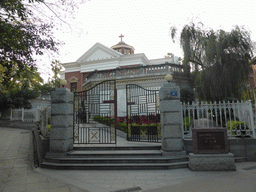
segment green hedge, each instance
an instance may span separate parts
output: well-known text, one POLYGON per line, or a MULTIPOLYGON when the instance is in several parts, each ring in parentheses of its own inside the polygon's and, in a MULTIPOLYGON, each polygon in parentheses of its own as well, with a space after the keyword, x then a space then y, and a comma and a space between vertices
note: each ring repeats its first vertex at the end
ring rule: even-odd
POLYGON ((95 116, 94 115, 93 120, 106 125, 111 126, 109 125, 114 124, 114 120, 107 117, 95 116))
MULTIPOLYGON (((107 117, 95 116, 93 118, 94 122, 95 121, 106 125, 109 126, 112 124, 114 124, 114 120, 107 117)), ((118 129, 126 133, 127 133, 127 124, 125 123, 118 122, 118 124, 117 129, 118 129)))
MULTIPOLYGON (((114 124, 114 120, 107 117, 95 116, 93 118, 94 122, 95 121, 106 125, 109 126, 112 124, 114 124)), ((127 133, 127 124, 123 122, 122 124, 122 122, 118 122, 117 129, 118 129, 126 133, 127 133)), ((142 124, 144 125, 136 124, 132 123, 132 126, 136 126, 141 127, 142 131, 145 127, 146 130, 146 127, 151 126, 157 126, 157 125, 153 123, 151 124, 142 124)))
MULTIPOLYGON (((231 130, 231 126, 232 128, 232 129, 236 131, 239 130, 241 131, 241 135, 246 135, 246 130, 250 129, 249 128, 248 124, 247 124, 243 121, 235 121, 231 120, 233 121, 227 121, 227 122, 226 126, 228 130, 231 130), (240 128, 241 125, 241 130, 240 128)), ((234 132, 232 132, 232 135, 236 135, 236 133, 234 132)))
POLYGON ((127 124, 125 123, 118 122, 118 124, 117 129, 118 129, 126 133, 127 133, 127 124))

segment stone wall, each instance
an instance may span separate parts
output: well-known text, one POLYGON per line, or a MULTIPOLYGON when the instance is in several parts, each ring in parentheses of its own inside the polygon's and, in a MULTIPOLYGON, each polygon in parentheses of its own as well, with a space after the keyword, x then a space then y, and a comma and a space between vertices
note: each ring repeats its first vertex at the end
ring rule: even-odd
POLYGON ((36 123, 34 122, 30 122, 16 121, 4 120, 0 120, 0 127, 6 127, 15 128, 24 129, 31 130, 32 128, 36 128, 36 123))

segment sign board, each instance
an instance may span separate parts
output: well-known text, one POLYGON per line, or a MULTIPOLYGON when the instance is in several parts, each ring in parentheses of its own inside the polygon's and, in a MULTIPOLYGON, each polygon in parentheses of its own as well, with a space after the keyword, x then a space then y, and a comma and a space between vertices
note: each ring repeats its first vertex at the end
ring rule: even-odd
POLYGON ((178 91, 176 90, 171 90, 170 92, 171 96, 177 96, 178 95, 178 91))
POLYGON ((228 153, 229 151, 227 136, 227 130, 224 128, 210 128, 198 129, 194 128, 196 129, 192 129, 193 149, 194 154, 219 154, 228 153))

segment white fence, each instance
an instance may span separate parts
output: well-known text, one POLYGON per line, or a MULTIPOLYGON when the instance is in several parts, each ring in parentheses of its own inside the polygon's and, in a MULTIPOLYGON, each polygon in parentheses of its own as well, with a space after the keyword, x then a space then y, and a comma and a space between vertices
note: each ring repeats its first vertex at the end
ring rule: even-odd
POLYGON ((49 130, 48 126, 50 126, 50 121, 49 123, 51 116, 51 106, 49 106, 47 107, 42 110, 40 110, 40 122, 39 127, 41 131, 42 135, 47 136, 48 132, 49 134, 49 130))
POLYGON ((39 121, 40 116, 39 111, 38 109, 27 109, 21 108, 23 109, 11 109, 10 119, 11 121, 15 120, 19 120, 25 122, 34 122, 39 121))
POLYGON ((51 106, 47 106, 49 107, 39 107, 35 109, 23 109, 25 108, 19 109, 11 109, 10 119, 11 121, 16 120, 22 121, 25 122, 32 122, 39 123, 36 125, 38 125, 43 135, 46 136, 48 132, 48 126, 51 116, 51 106))
MULTIPOLYGON (((253 114, 251 101, 247 101, 245 102, 227 102, 201 103, 183 104, 182 106, 184 137, 191 137, 191 132, 192 128, 201 127, 207 128, 210 127, 226 127, 227 131, 228 137, 239 136, 250 136, 256 138, 253 114)), ((39 126, 42 134, 46 136, 48 132, 49 121, 51 117, 51 106, 45 108, 29 109, 12 109, 10 117, 11 120, 20 120, 26 122, 39 122, 39 126)))
POLYGON ((237 136, 251 136, 256 139, 255 133, 254 120, 253 118, 252 105, 250 101, 244 102, 227 102, 202 103, 204 104, 195 102, 190 105, 188 104, 182 104, 183 120, 183 125, 185 137, 191 137, 191 132, 192 128, 201 127, 201 128, 218 127, 226 127, 227 131, 228 137, 237 136))

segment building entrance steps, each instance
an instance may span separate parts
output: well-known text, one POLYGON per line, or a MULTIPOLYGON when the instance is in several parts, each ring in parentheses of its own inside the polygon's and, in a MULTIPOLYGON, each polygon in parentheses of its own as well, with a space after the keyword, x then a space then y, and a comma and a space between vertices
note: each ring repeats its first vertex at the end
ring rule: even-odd
MULTIPOLYGON (((74 145, 73 150, 65 154, 47 153, 44 161, 41 166, 43 168, 55 169, 92 170, 153 170, 167 169, 188 168, 189 160, 187 155, 165 156, 162 155, 161 147, 161 143, 136 142, 132 142, 128 141, 125 138, 117 136, 117 144, 84 144, 74 145)), ((236 163, 244 159, 235 158, 236 163)))
POLYGON ((128 156, 127 155, 123 156, 118 155, 106 156, 93 155, 89 154, 90 155, 76 156, 70 156, 58 158, 48 158, 42 163, 42 168, 61 169, 71 169, 82 170, 80 169, 89 170, 132 170, 143 169, 148 170, 161 169, 184 168, 188 167, 188 156, 178 157, 169 157, 157 155, 154 156, 150 155, 142 155, 144 154, 128 156))
POLYGON ((188 168, 188 155, 174 156, 162 156, 161 143, 133 142, 126 141, 126 139, 121 137, 117 137, 117 144, 83 144, 75 145, 73 150, 64 155, 57 155, 53 153, 48 153, 44 161, 41 166, 42 168, 61 169, 71 169, 102 170, 117 170, 156 169, 188 168))

